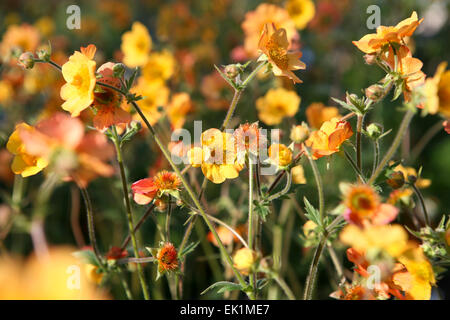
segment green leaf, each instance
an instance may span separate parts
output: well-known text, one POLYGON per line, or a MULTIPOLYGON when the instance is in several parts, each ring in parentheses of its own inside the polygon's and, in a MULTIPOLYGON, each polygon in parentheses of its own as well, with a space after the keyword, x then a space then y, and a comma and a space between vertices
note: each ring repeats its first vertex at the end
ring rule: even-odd
POLYGON ((220 281, 213 284, 203 291, 201 294, 202 295, 209 291, 213 289, 218 288, 217 293, 222 293, 227 291, 242 290, 242 289, 241 285, 236 283, 225 281, 220 281))
POLYGON ((318 210, 313 207, 307 199, 308 198, 304 197, 305 209, 307 212, 305 215, 308 219, 313 221, 315 223, 320 226, 321 224, 320 214, 318 210))
POLYGON ((261 218, 265 223, 266 219, 266 218, 269 213, 270 213, 269 204, 268 202, 263 200, 263 201, 260 202, 256 200, 255 199, 253 203, 254 205, 254 210, 261 218))
POLYGON ((83 263, 90 264, 94 265, 98 267, 101 267, 100 263, 97 258, 95 254, 92 250, 80 250, 82 251, 77 251, 73 253, 73 257, 74 256, 78 259, 80 259, 83 263))
POLYGON ((217 65, 214 65, 215 68, 219 73, 226 82, 227 80, 227 83, 235 89, 237 89, 237 85, 224 74, 217 65))
POLYGON ((184 248, 182 252, 180 252, 178 256, 179 258, 180 259, 187 255, 188 254, 192 252, 193 252, 200 242, 201 241, 196 241, 198 242, 192 242, 184 248))
POLYGON ((136 76, 138 72, 138 67, 136 67, 133 72, 132 74, 126 83, 126 87, 127 91, 131 88, 135 80, 136 76))

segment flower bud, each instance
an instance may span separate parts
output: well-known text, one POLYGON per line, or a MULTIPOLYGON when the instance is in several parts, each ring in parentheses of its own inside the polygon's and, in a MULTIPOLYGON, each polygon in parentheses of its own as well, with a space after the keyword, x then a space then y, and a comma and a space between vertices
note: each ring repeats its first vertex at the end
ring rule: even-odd
POLYGON ((382 128, 380 125, 373 123, 372 123, 366 127, 367 136, 373 140, 376 140, 381 136, 382 132, 382 128))
POLYGON ((116 63, 113 67, 113 76, 116 78, 120 78, 124 75, 125 71, 125 65, 122 63, 116 63))
POLYGON ((304 174, 304 170, 302 166, 301 165, 297 165, 291 169, 292 178, 292 182, 295 184, 306 184, 306 180, 304 174))
POLYGON ((376 55, 374 54, 366 54, 365 56, 364 54, 364 59, 366 63, 366 64, 371 65, 373 65, 375 63, 376 59, 376 55))
POLYGON ((310 133, 309 130, 308 126, 304 123, 300 124, 302 125, 297 125, 292 127, 290 135, 290 139, 294 142, 297 143, 301 143, 308 139, 310 133))
POLYGON ((398 171, 397 171, 390 174, 389 179, 386 181, 389 186, 394 189, 398 189, 402 187, 403 186, 405 182, 405 178, 402 172, 398 171))
POLYGON ((37 50, 37 55, 39 59, 47 62, 50 60, 51 54, 51 47, 45 45, 41 47, 37 50))
POLYGON ((228 78, 233 79, 237 77, 240 71, 240 68, 234 64, 230 64, 230 65, 225 66, 224 71, 225 74, 228 78))
POLYGON ((315 236, 314 231, 317 226, 317 224, 311 220, 308 220, 303 226, 303 232, 306 238, 308 239, 315 236))
POLYGON ((236 252, 233 258, 234 263, 234 267, 240 271, 243 275, 248 275, 251 270, 254 266, 256 262, 257 258, 257 255, 255 251, 251 250, 248 248, 242 248, 236 252))
POLYGON ((365 94, 368 99, 370 99, 375 102, 379 101, 385 94, 385 90, 384 87, 378 84, 375 84, 370 86, 365 90, 365 94))
POLYGON ((29 52, 25 52, 20 55, 18 64, 26 69, 32 69, 34 66, 34 57, 33 53, 29 52))

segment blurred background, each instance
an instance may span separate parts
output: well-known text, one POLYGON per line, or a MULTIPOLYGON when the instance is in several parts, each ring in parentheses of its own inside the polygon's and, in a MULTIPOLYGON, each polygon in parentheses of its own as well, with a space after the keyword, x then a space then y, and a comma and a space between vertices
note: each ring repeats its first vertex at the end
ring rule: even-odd
MULTIPOLYGON (((62 64, 73 51, 92 43, 97 46, 96 63, 122 60, 121 37, 136 20, 147 26, 153 42, 152 51, 169 51, 173 57, 173 75, 165 83, 171 92, 186 92, 191 96, 192 108, 187 114, 184 128, 193 130, 193 120, 203 120, 203 129, 220 126, 233 93, 214 70, 214 66, 246 61, 250 58, 244 47, 245 33, 242 26, 247 14, 265 2, 285 9, 288 1, 185 0, 181 1, 155 0, 127 1, 121 0, 77 1, 81 14, 81 28, 69 30, 66 23, 69 14, 65 11, 74 1, 38 0, 32 1, 4 0, 0 4, 0 36, 3 48, 19 39, 30 50, 50 41, 53 49, 53 59, 62 64), (27 25, 27 29, 16 35, 4 36, 11 27, 27 25)), ((415 56, 424 62, 423 72, 432 77, 439 62, 450 61, 449 22, 450 1, 412 0, 383 1, 369 0, 317 0, 312 18, 302 25, 302 21, 298 22, 296 44, 303 52, 307 69, 297 73, 304 83, 295 86, 281 78, 259 77, 243 95, 232 125, 259 120, 255 108, 255 100, 274 86, 282 86, 296 91, 301 98, 300 110, 293 118, 285 119, 279 127, 285 129, 306 120, 305 110, 313 101, 335 106, 330 97, 345 99, 346 91, 357 94, 383 77, 382 70, 366 65, 362 53, 350 42, 375 31, 366 29, 366 20, 371 15, 365 11, 371 5, 379 5, 382 25, 393 25, 411 15, 414 10, 425 20, 410 41, 415 56)), ((10 209, 5 199, 10 195, 14 182, 14 176, 10 169, 12 156, 4 147, 17 122, 34 123, 43 116, 60 108, 59 89, 63 80, 58 72, 47 66, 26 70, 3 61, 0 67, 0 191, 4 197, 0 206, 0 230, 6 230, 10 209)), ((422 177, 431 180, 430 186, 422 190, 430 214, 435 225, 450 209, 450 139, 445 131, 436 129, 442 120, 439 115, 415 116, 400 152, 394 158, 416 169, 422 168, 422 177), (424 136, 431 137, 423 148, 419 146, 424 136)), ((50 244, 67 244, 80 247, 88 242, 84 207, 78 189, 73 184, 64 183, 54 191, 45 215, 45 235, 50 244)), ((113 245, 120 245, 127 233, 119 179, 98 178, 88 188, 94 207, 97 235, 101 249, 105 252, 113 245)), ((219 250, 207 240, 207 228, 200 223, 191 240, 200 240, 200 245, 187 259, 185 272, 184 299, 221 298, 212 292, 200 297, 201 292, 217 278, 221 278, 219 250)), ((303 222, 296 213, 300 209, 280 201, 275 205, 278 212, 287 212, 287 219, 282 226, 284 233, 291 236, 283 250, 283 271, 287 282, 298 296, 301 292, 313 251, 304 247, 300 235, 303 222)), ((212 213, 228 222, 234 214, 236 226, 245 222, 246 202, 241 196, 247 186, 245 178, 228 181, 220 185, 209 184, 206 196, 212 213)), ((43 179, 42 174, 26 179, 23 215, 5 232, 0 233, 1 249, 26 257, 33 249, 26 222, 34 198, 43 179)), ((125 146, 125 161, 132 182, 168 167, 155 145, 150 145, 142 134, 125 146)), ((343 157, 335 155, 330 162, 324 159, 318 162, 324 178, 327 206, 332 209, 341 200, 337 182, 352 180, 351 170, 343 157)), ((387 99, 368 116, 367 122, 382 123, 385 129, 396 132, 402 116, 399 99, 393 103, 387 99)), ((323 263, 320 268, 317 297, 325 299, 335 290, 329 279, 335 277, 331 264, 323 263)), ((156 246, 159 240, 154 222, 164 224, 164 214, 156 213, 142 227, 141 242, 156 246)), ((146 267, 153 297, 158 299, 171 298, 166 281, 154 281, 156 269, 146 267)), ((180 244, 188 214, 179 208, 172 216, 172 242, 180 244)), ((263 231, 263 254, 269 254, 274 250, 272 236, 279 226, 277 217, 272 217, 263 231)), ((305 196, 312 202, 317 202, 315 186, 308 183, 297 188, 295 197, 300 200, 305 196)), ((443 295, 450 297, 450 276, 448 272, 437 282, 443 295)), ((363 152, 366 172, 371 169, 372 146, 366 142, 363 152)), ((107 285, 114 298, 124 298, 121 287, 113 280, 107 285)), ((388 148, 394 135, 390 134, 384 139, 381 146, 383 152, 388 148)), ((309 166, 305 165, 306 181, 314 181, 309 166)), ((144 208, 135 205, 134 211, 137 218, 144 212, 144 208)), ((162 132, 167 125, 163 119, 156 124, 162 132)), ((138 279, 132 279, 132 286, 139 292, 138 279)), ((345 247, 337 250, 343 258, 345 247)))

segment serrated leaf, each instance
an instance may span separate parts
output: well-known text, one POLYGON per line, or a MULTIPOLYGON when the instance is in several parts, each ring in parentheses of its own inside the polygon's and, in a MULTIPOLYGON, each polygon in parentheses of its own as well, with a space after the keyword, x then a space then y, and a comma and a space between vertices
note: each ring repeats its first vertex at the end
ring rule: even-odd
POLYGON ((183 257, 192 252, 193 252, 200 242, 201 241, 196 241, 198 242, 193 242, 188 245, 184 248, 182 252, 179 253, 179 259, 183 258, 183 257))
POLYGON ((222 293, 227 291, 242 290, 242 289, 241 285, 236 283, 225 281, 220 281, 213 284, 204 290, 201 294, 202 295, 209 291, 218 287, 217 293, 222 293))
POLYGON ((313 207, 307 199, 308 198, 304 197, 305 209, 308 212, 304 215, 310 220, 311 220, 318 225, 321 225, 320 216, 319 211, 313 207))

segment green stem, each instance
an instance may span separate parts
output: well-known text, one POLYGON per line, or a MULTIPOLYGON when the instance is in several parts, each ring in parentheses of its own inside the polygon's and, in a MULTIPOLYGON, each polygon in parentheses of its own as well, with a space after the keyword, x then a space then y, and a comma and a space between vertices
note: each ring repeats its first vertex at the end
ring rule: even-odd
POLYGON ((412 183, 410 184, 418 198, 421 204, 425 218, 426 225, 429 227, 431 227, 429 216, 426 208, 424 199, 422 194, 415 184, 416 183, 412 183))
POLYGON ((370 185, 374 183, 376 179, 387 164, 391 159, 398 148, 404 136, 412 118, 413 118, 415 112, 409 109, 405 114, 402 121, 396 136, 393 142, 385 155, 370 178, 367 183, 370 185))
POLYGON ((325 232, 314 254, 313 260, 311 264, 308 276, 306 282, 304 296, 304 300, 311 300, 313 292, 315 285, 320 258, 322 254, 328 236, 327 232, 325 232))
POLYGON ((319 210, 320 218, 323 225, 324 217, 324 198, 323 187, 321 178, 320 173, 317 166, 315 161, 312 157, 309 151, 305 145, 304 149, 308 159, 312 168, 316 183, 317 187, 319 202, 319 210))
POLYGON ((166 219, 165 224, 165 233, 166 241, 170 241, 170 220, 172 208, 171 203, 171 197, 169 194, 168 199, 168 207, 166 219))
POLYGON ((128 300, 133 300, 133 297, 129 287, 128 283, 125 278, 122 267, 119 267, 118 270, 119 277, 122 285, 123 287, 128 300))
POLYGON ((273 278, 277 283, 283 291, 290 301, 291 300, 296 300, 295 296, 292 291, 283 279, 277 274, 273 274, 273 278))
MULTIPOLYGON (((249 168, 248 172, 249 176, 249 184, 248 207, 248 248, 253 251, 253 223, 254 219, 253 214, 253 170, 252 155, 249 154, 248 159, 249 168)), ((255 297, 257 295, 256 280, 256 276, 255 272, 250 272, 249 277, 249 282, 253 288, 253 293, 255 297)))
POLYGON ((374 148, 374 158, 373 162, 372 175, 374 174, 379 162, 380 148, 379 144, 379 140, 378 139, 373 142, 374 148))
POLYGON ((359 179, 360 180, 365 183, 366 180, 362 173, 350 155, 345 149, 344 152, 345 156, 349 163, 352 167, 354 170, 356 174, 359 179))
MULTIPOLYGON (((135 258, 139 258, 140 257, 136 238, 134 230, 132 211, 131 206, 127 183, 127 179, 123 162, 122 150, 121 150, 119 137, 116 129, 113 125, 112 129, 114 136, 114 143, 116 150, 117 156, 117 160, 119 165, 120 171, 120 175, 122 183, 123 196, 125 201, 126 210, 128 225, 129 230, 135 258)), ((140 282, 145 300, 149 300, 150 297, 146 283, 145 276, 141 265, 137 264, 138 277, 140 282)))
POLYGON ((361 152, 362 148, 361 143, 361 133, 364 117, 363 115, 359 115, 358 113, 357 117, 356 140, 356 153, 357 159, 356 163, 358 168, 361 173, 362 170, 362 161, 361 152))

